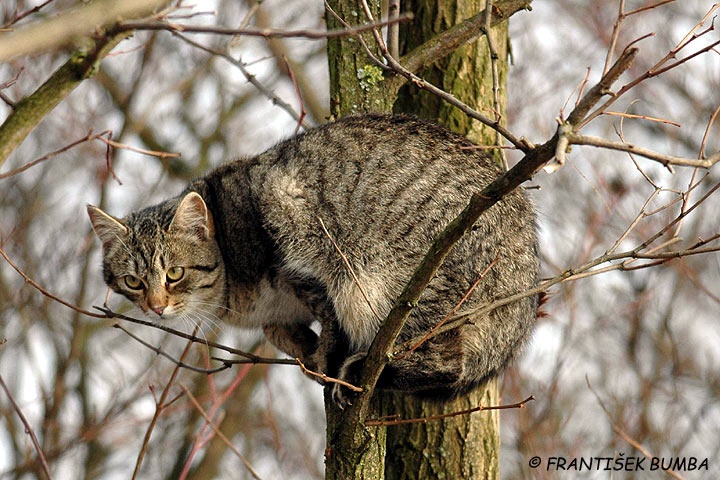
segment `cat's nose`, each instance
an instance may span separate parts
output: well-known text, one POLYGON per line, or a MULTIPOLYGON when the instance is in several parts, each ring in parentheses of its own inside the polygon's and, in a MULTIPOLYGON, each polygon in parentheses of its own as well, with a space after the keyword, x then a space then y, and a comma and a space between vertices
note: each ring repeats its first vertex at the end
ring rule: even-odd
POLYGON ((162 316, 163 313, 165 308, 164 306, 160 306, 158 307, 151 307, 151 310, 155 312, 158 316, 162 316))

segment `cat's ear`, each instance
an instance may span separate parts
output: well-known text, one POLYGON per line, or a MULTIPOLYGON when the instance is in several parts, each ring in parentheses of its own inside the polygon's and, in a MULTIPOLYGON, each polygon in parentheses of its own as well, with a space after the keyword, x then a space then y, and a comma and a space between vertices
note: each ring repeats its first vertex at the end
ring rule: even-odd
POLYGON ((122 238, 127 235, 128 229, 122 222, 106 213, 97 207, 87 204, 87 210, 93 229, 101 241, 105 249, 117 241, 122 241, 122 238))
POLYGON ((204 240, 211 238, 214 234, 214 229, 211 215, 202 197, 197 192, 191 192, 183 197, 178 206, 174 217, 170 225, 170 231, 177 230, 188 230, 195 234, 199 239, 204 240))

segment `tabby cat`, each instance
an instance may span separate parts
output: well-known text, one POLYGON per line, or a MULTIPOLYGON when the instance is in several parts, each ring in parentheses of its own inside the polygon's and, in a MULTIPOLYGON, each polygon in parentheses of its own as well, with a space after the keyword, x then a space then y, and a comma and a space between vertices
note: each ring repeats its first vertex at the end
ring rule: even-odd
MULTIPOLYGON (((439 232, 464 208, 472 193, 479 191, 501 173, 489 156, 466 139, 438 125, 407 116, 369 114, 349 117, 303 132, 254 157, 232 161, 195 180, 178 196, 118 219, 93 206, 87 206, 92 226, 103 244, 103 277, 109 286, 161 321, 183 318, 197 323, 219 319, 235 326, 262 327, 269 340, 281 350, 332 376, 349 376, 357 367, 397 296, 439 232), (315 320, 323 326, 319 338, 310 327, 315 320)), ((538 266, 533 207, 523 191, 515 191, 487 211, 470 232, 454 248, 412 312, 399 338, 402 342, 423 335, 449 313, 484 271, 488 272, 461 308, 471 309, 535 286, 538 266)), ((392 362, 385 369, 378 386, 433 396, 461 394, 499 372, 526 340, 536 317, 537 298, 528 297, 497 309, 458 328, 431 338, 410 354, 392 362)))

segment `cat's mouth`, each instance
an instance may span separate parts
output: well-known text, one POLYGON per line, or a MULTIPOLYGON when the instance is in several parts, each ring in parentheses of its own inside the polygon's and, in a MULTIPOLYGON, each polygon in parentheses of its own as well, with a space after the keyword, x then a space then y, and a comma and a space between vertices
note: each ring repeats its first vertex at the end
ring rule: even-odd
POLYGON ((143 312, 147 315, 154 318, 164 319, 170 319, 178 315, 178 309, 176 305, 167 304, 153 304, 145 303, 142 307, 143 312))

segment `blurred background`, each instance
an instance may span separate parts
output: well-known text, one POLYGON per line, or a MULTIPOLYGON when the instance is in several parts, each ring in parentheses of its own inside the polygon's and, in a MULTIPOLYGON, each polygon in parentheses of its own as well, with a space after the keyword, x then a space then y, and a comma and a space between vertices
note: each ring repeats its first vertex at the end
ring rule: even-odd
MULTIPOLYGON (((106 291, 100 270, 100 251, 84 210, 90 202, 117 216, 180 192, 187 181, 231 157, 252 155, 293 134, 301 116, 306 127, 326 122, 329 109, 327 61, 323 39, 257 37, 140 31, 116 47, 93 78, 82 83, 31 134, 0 168, 0 245, 26 274, 52 293, 85 310, 104 303, 106 291), (124 147, 110 149, 99 139, 82 142, 18 174, 11 171, 93 134, 108 130, 124 147), (139 150, 181 154, 174 158, 144 154, 139 150)), ((113 320, 90 318, 41 295, 2 260, 0 278, 0 374, 38 438, 57 478, 129 479, 139 463, 140 478, 253 478, 247 462, 260 478, 323 479, 324 419, 321 387, 303 377, 297 367, 281 365, 237 367, 210 376, 182 369, 166 391, 176 365, 112 326, 113 320), (199 401, 235 447, 209 429, 190 397, 199 401)), ((531 344, 501 379, 503 403, 515 403, 532 394, 537 398, 523 409, 502 411, 502 478, 575 478, 562 473, 528 469, 531 456, 598 457, 641 456, 710 458, 710 472, 677 472, 686 478, 718 478, 720 471, 720 254, 712 252, 633 271, 610 271, 552 287, 531 344)), ((668 169, 655 162, 595 148, 575 146, 560 171, 535 176, 530 193, 537 205, 544 278, 549 278, 601 256, 619 241, 619 251, 632 249, 674 221, 680 212, 703 200, 658 240, 687 246, 720 232, 718 193, 704 197, 720 180, 718 170, 668 169)), ((710 1, 537 0, 531 12, 517 13, 510 22, 512 55, 507 96, 509 129, 539 144, 553 136, 561 111, 570 112, 585 77, 592 84, 601 76, 621 3, 627 11, 662 4, 624 18, 615 53, 641 36, 639 57, 619 85, 642 74, 674 48, 713 6, 710 1)), ((604 115, 583 132, 679 156, 697 159, 702 145, 708 156, 720 150, 720 126, 707 127, 720 103, 720 57, 714 49, 642 84, 612 107, 622 115, 604 115)), ((279 1, 198 0, 182 3, 170 18, 178 23, 236 28, 247 24, 261 29, 324 30, 324 4, 316 0, 279 1)), ((16 58, 0 65, 0 119, 68 59, 70 47, 16 58)), ((0 391, 0 478, 40 477, 36 453, 7 395, 0 391)), ((0 26, 7 29, 42 20, 75 4, 70 1, 1 0, 0 26)), ((185 355, 186 341, 150 328, 123 323, 127 329, 176 358, 203 367, 221 353, 195 345, 185 355)), ((267 356, 277 355, 258 332, 207 326, 202 333, 218 342, 267 356)), ((677 56, 681 58, 719 39, 718 31, 710 31, 677 56)), ((118 312, 139 314, 115 295, 108 302, 118 312)), ((586 478, 611 478, 601 470, 586 478)))

